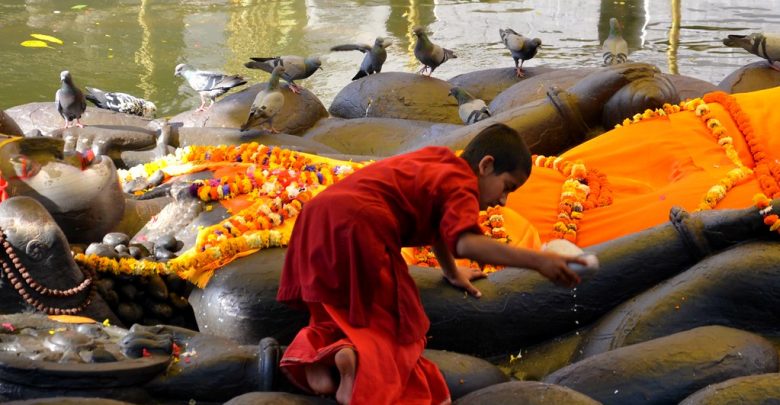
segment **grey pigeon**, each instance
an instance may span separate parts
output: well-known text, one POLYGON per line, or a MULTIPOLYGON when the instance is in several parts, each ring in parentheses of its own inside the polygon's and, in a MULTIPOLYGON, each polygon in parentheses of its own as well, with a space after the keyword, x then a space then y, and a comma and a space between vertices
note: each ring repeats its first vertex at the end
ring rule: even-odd
POLYGON ((755 55, 766 59, 769 63, 771 68, 780 72, 780 68, 777 64, 780 59, 780 34, 774 33, 753 33, 748 35, 728 35, 728 38, 723 40, 724 45, 731 47, 740 47, 755 55))
POLYGON ((525 37, 511 29, 507 28, 508 29, 499 29, 500 36, 503 43, 510 52, 515 63, 517 77, 524 77, 522 66, 524 61, 532 59, 537 53, 542 41, 538 38, 531 38, 525 37))
POLYGON ((248 83, 243 77, 236 75, 229 75, 221 73, 208 71, 196 70, 185 64, 178 64, 175 69, 175 76, 179 76, 184 78, 192 89, 199 93, 201 100, 201 104, 196 111, 202 111, 210 109, 213 105, 216 98, 224 94, 233 88, 248 83), (205 107, 207 96, 211 101, 208 107, 205 107))
POLYGON ((149 118, 154 118, 157 108, 153 102, 124 93, 118 92, 106 92, 97 88, 87 87, 86 99, 94 104, 99 108, 149 118))
POLYGON ((284 66, 286 72, 281 76, 289 85, 291 90, 296 94, 300 92, 300 87, 293 81, 306 79, 315 73, 318 69, 322 69, 321 64, 321 59, 317 56, 310 56, 305 58, 301 56, 290 55, 275 57, 252 57, 250 62, 246 62, 244 66, 251 69, 259 69, 267 72, 271 74, 276 66, 284 66))
POLYGON ((247 120, 241 127, 241 131, 245 131, 252 127, 267 123, 272 133, 279 133, 273 126, 272 123, 273 117, 283 108, 285 99, 279 87, 279 80, 285 73, 286 67, 279 65, 274 68, 266 88, 258 93, 251 106, 247 120))
POLYGON ((86 108, 86 100, 82 91, 76 87, 68 70, 60 72, 61 86, 55 93, 55 105, 59 113, 65 120, 65 129, 70 126, 71 121, 75 120, 78 127, 83 129, 83 124, 80 123, 80 119, 86 108))
POLYGON ((428 76, 430 76, 436 68, 450 59, 457 58, 453 51, 442 47, 431 42, 423 27, 414 27, 413 33, 418 37, 414 49, 414 56, 424 65, 417 73, 424 74, 426 70, 429 70, 428 76))
POLYGON ((358 79, 374 73, 380 73, 383 65, 387 57, 386 47, 393 43, 381 37, 377 37, 373 46, 365 44, 348 44, 331 47, 331 51, 348 51, 357 50, 365 54, 359 70, 352 80, 358 79))
POLYGON ((612 17, 610 20, 610 33, 603 43, 602 47, 604 64, 609 65, 619 64, 627 62, 627 57, 629 53, 628 45, 624 38, 621 36, 622 27, 616 18, 612 17))
POLYGON ((459 116, 465 125, 469 125, 484 119, 490 117, 491 115, 486 104, 483 100, 475 98, 465 90, 457 86, 450 89, 449 94, 456 98, 459 106, 459 116))

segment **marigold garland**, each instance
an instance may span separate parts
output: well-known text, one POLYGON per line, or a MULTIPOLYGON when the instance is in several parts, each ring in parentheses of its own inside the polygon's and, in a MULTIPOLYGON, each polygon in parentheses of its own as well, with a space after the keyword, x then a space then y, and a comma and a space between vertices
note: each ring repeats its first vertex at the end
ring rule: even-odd
MULTIPOLYGON (((496 206, 480 212, 478 221, 483 234, 503 243, 510 243, 511 239, 504 227, 504 219, 501 206, 496 206)), ((410 264, 422 267, 439 267, 439 264, 430 246, 424 246, 411 248, 412 258, 410 264)), ((490 273, 501 270, 504 266, 482 265, 474 261, 469 260, 466 265, 472 268, 481 268, 483 272, 490 273)))
POLYGON ((535 166, 555 169, 567 177, 563 184, 559 202, 557 220, 550 235, 550 239, 566 239, 576 244, 579 225, 585 210, 610 205, 612 201, 612 191, 609 185, 606 175, 596 170, 588 170, 581 161, 572 162, 559 157, 551 156, 535 155, 531 157, 535 166))
POLYGON ((288 232, 277 229, 288 219, 295 218, 315 193, 345 177, 364 164, 356 163, 333 165, 323 162, 315 162, 304 154, 276 147, 271 148, 254 142, 240 145, 194 146, 177 149, 175 153, 121 173, 121 178, 127 182, 135 176, 149 176, 158 170, 171 171, 174 175, 192 169, 193 164, 210 163, 250 163, 246 172, 218 178, 193 181, 190 186, 190 194, 206 202, 231 199, 244 194, 251 203, 245 208, 216 224, 199 229, 194 248, 175 258, 163 263, 129 258, 114 259, 91 255, 78 254, 74 257, 79 265, 98 271, 108 271, 141 276, 155 274, 175 274, 192 281, 201 287, 205 286, 214 270, 243 255, 265 248, 285 246, 289 241, 288 232))
POLYGON ((766 195, 762 193, 757 193, 753 199, 754 203, 759 210, 759 213, 762 215, 764 224, 769 226, 770 231, 780 233, 780 218, 777 214, 771 213, 773 212, 773 208, 771 204, 771 200, 766 195))
POLYGON ((780 198, 780 163, 771 158, 770 154, 766 152, 765 145, 758 139, 750 122, 750 118, 741 108, 734 97, 723 92, 713 92, 704 96, 705 102, 716 102, 722 105, 729 114, 743 136, 747 145, 749 151, 753 158, 755 164, 753 170, 756 176, 758 183, 764 194, 773 198, 780 198))
POLYGON ((780 179, 780 165, 768 161, 755 140, 751 140, 753 132, 748 119, 741 110, 735 100, 724 92, 717 92, 706 95, 704 99, 699 98, 683 101, 678 105, 664 104, 662 108, 654 110, 647 109, 643 114, 635 114, 632 118, 624 120, 622 124, 617 124, 616 128, 648 119, 667 116, 680 111, 692 111, 707 126, 736 168, 731 170, 713 186, 708 189, 695 211, 714 209, 732 188, 748 179, 751 174, 756 173, 762 189, 780 193, 777 181, 770 180, 780 179), (756 168, 752 170, 743 164, 733 144, 733 138, 728 135, 726 129, 714 115, 706 103, 716 102, 724 106, 738 124, 744 136, 756 163, 756 168), (776 173, 775 178, 765 176, 771 173, 776 173), (759 158, 763 158, 765 162, 759 162, 759 158))

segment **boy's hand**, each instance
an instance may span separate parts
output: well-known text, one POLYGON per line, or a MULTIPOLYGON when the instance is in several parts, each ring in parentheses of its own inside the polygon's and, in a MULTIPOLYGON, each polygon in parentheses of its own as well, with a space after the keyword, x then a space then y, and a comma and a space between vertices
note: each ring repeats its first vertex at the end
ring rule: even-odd
POLYGON ((587 266, 585 259, 577 256, 565 256, 550 252, 540 252, 544 257, 540 265, 537 269, 539 273, 554 283, 563 287, 572 288, 579 284, 581 280, 579 276, 569 268, 568 263, 579 263, 587 266))
POLYGON ((444 278, 452 285, 456 287, 465 289, 469 294, 477 298, 480 298, 482 294, 471 282, 471 281, 487 277, 487 275, 479 269, 456 266, 453 274, 448 274, 444 271, 444 278))

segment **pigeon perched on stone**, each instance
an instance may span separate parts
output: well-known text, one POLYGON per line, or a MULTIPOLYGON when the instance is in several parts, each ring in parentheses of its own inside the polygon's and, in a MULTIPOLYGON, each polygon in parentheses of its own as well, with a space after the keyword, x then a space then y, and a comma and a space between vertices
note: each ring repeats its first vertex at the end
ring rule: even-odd
POLYGON ((178 64, 175 69, 175 76, 183 77, 186 80, 190 87, 199 93, 201 100, 201 104, 196 111, 202 111, 210 109, 213 105, 216 98, 224 94, 233 88, 248 83, 243 77, 236 75, 229 75, 216 72, 197 70, 186 64, 178 64), (205 107, 207 97, 211 101, 208 107, 205 107))
POLYGON ((486 104, 483 100, 474 97, 464 89, 456 86, 450 89, 449 94, 456 98, 459 106, 459 116, 465 125, 469 125, 484 119, 490 117, 491 115, 486 104))
POLYGON ((83 124, 80 123, 80 119, 86 108, 86 100, 82 91, 76 87, 68 70, 60 72, 61 86, 55 93, 55 105, 59 113, 65 120, 65 128, 70 127, 71 121, 75 120, 78 127, 83 129, 83 124))
POLYGON ((423 27, 414 27, 413 33, 417 38, 414 50, 414 55, 424 66, 417 72, 423 75, 427 69, 429 77, 436 68, 450 59, 457 58, 453 51, 442 47, 431 42, 423 27))
POLYGON ((527 38, 511 29, 507 28, 508 29, 499 29, 500 36, 503 43, 510 52, 515 63, 517 77, 524 77, 522 66, 524 61, 532 59, 537 54, 538 50, 542 43, 539 38, 527 38))
POLYGON ((273 117, 283 108, 285 99, 279 87, 279 79, 285 74, 286 68, 281 65, 277 65, 273 70, 270 78, 265 89, 259 92, 252 103, 247 120, 241 127, 241 131, 246 131, 252 127, 267 123, 271 132, 278 133, 278 131, 273 127, 272 123, 273 117))
POLYGON ((753 33, 748 35, 729 35, 723 41, 724 45, 731 47, 740 47, 755 55, 766 59, 769 63, 770 67, 775 70, 780 71, 780 67, 777 63, 780 59, 780 34, 774 33, 753 33))
POLYGON ((300 87, 293 81, 306 79, 315 73, 318 69, 322 69, 321 64, 321 59, 317 56, 310 56, 305 58, 301 56, 290 55, 275 57, 252 57, 250 62, 246 62, 244 66, 251 69, 259 69, 267 72, 271 74, 276 66, 284 66, 286 72, 281 76, 289 85, 291 90, 296 94, 300 92, 300 87))
POLYGON ((610 20, 610 33, 603 43, 602 47, 604 64, 609 65, 619 64, 627 62, 627 57, 629 53, 628 45, 624 38, 621 36, 622 27, 616 18, 612 17, 610 20))
POLYGON ((94 104, 99 108, 149 118, 154 118, 157 108, 153 102, 124 93, 120 92, 106 92, 97 88, 86 87, 87 90, 86 99, 94 104))
POLYGON ((357 50, 365 54, 359 70, 352 80, 358 79, 374 73, 380 73, 383 65, 387 57, 386 47, 393 43, 382 37, 377 37, 373 46, 365 44, 348 44, 331 47, 331 51, 348 51, 357 50))

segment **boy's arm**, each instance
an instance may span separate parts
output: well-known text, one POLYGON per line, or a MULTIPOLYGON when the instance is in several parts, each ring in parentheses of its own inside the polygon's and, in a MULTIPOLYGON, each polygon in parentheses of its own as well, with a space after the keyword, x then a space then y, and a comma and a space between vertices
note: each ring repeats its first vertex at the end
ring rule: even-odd
POLYGON ((476 279, 487 277, 488 276, 479 269, 466 268, 457 266, 453 256, 442 239, 438 237, 432 246, 432 250, 443 272, 445 279, 453 285, 457 287, 463 288, 470 294, 477 298, 481 297, 481 292, 470 282, 476 279))
POLYGON ((464 232, 457 241, 456 247, 458 256, 468 258, 483 263, 504 266, 533 269, 537 271, 542 275, 557 284, 571 288, 577 285, 580 281, 579 276, 570 269, 568 264, 574 262, 586 264, 582 258, 564 256, 549 252, 543 252, 515 247, 495 241, 487 236, 464 232))

